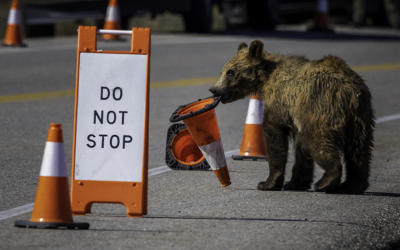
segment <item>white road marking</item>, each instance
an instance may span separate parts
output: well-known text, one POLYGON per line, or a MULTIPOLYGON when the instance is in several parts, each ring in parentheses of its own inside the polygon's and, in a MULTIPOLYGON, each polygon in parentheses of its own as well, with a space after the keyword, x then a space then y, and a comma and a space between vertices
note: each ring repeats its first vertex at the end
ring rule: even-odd
POLYGON ((30 212, 34 209, 33 208, 34 203, 30 203, 30 204, 25 205, 8 210, 0 212, 0 220, 2 220, 16 216, 25 213, 30 212))
MULTIPOLYGON (((6 219, 32 211, 34 203, 30 203, 30 204, 25 205, 0 212, 0 221, 6 219)), ((153 176, 159 174, 170 171, 171 169, 167 166, 166 165, 152 169, 149 170, 149 176, 153 176)), ((235 150, 229 151, 225 153, 225 156, 228 157, 232 155, 240 153, 239 152, 239 148, 235 150)))
POLYGON ((398 119, 400 119, 400 114, 396 114, 396 115, 387 116, 379 118, 375 120, 376 124, 377 124, 390 121, 398 119))
MULTIPOLYGON (((165 165, 160 167, 152 169, 149 170, 149 176, 151 176, 163 173, 172 170, 167 166, 165 165)), ((236 149, 231 151, 225 152, 225 157, 227 157, 231 156, 235 154, 238 154, 240 150, 238 149, 236 149)))
MULTIPOLYGON (((29 204, 25 205, 11 209, 4 211, 0 212, 0 220, 8 219, 9 218, 32 211, 33 210, 33 206, 34 202, 29 204)), ((149 170, 149 176, 153 176, 159 174, 170 171, 171 169, 167 166, 165 165, 160 167, 152 169, 149 170)), ((382 123, 395 120, 400 119, 400 114, 396 114, 396 115, 387 116, 376 119, 376 124, 382 123)), ((236 149, 231 151, 225 152, 225 157, 228 157, 239 153, 239 149, 236 149)))
POLYGON ((166 172, 172 170, 166 165, 152 169, 149 169, 148 174, 150 176, 152 176, 166 172))

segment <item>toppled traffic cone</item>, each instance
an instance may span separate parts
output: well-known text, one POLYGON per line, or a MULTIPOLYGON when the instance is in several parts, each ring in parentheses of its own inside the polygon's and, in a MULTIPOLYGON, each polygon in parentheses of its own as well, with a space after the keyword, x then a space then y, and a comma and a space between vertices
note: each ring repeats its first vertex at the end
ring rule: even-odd
POLYGON ((166 155, 165 159, 168 167, 174 170, 208 170, 210 166, 199 148, 185 125, 186 124, 179 123, 173 124, 169 127, 167 135, 167 140, 166 155))
MULTIPOLYGON (((121 24, 119 7, 118 0, 110 0, 108 6, 104 25, 103 29, 108 30, 120 30, 121 28, 121 24)), ((107 34, 103 34, 102 37, 103 40, 109 40, 111 41, 120 40, 120 36, 119 35, 107 34)))
POLYGON ((72 215, 70 199, 67 173, 61 124, 57 124, 51 123, 44 152, 38 185, 31 220, 29 221, 15 221, 14 225, 17 227, 39 228, 43 229, 47 228, 54 229, 62 228, 73 229, 89 229, 89 223, 74 223, 72 215))
POLYGON ((315 16, 314 28, 309 29, 309 31, 316 32, 334 32, 333 30, 329 28, 329 10, 328 1, 326 0, 318 0, 317 5, 315 16))
POLYGON ((261 126, 263 118, 264 105, 258 94, 252 95, 250 101, 246 119, 246 123, 244 129, 239 155, 234 155, 231 157, 235 160, 251 160, 255 161, 260 160, 268 160, 267 155, 265 143, 263 137, 262 128, 261 126))
POLYGON ((170 119, 171 122, 176 122, 182 120, 185 124, 196 143, 208 162, 211 168, 219 180, 223 187, 230 185, 231 183, 223 147, 214 108, 219 104, 221 97, 200 99, 196 102, 180 106, 173 114, 170 119))
POLYGON ((25 47, 26 46, 22 41, 21 17, 21 16, 19 8, 19 1, 17 0, 13 0, 11 4, 11 6, 8 18, 6 33, 5 37, 3 41, 2 46, 4 46, 25 47))

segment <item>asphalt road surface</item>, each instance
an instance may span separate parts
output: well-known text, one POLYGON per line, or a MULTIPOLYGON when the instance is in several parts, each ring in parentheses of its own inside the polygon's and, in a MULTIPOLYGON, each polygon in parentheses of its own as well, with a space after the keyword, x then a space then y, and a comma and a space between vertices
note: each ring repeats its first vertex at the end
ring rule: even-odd
MULTIPOLYGON (((71 161, 75 79, 76 69, 76 37, 27 40, 28 48, 0 48, 0 249, 240 249, 400 249, 400 243, 400 115, 400 34, 364 30, 360 34, 351 31, 335 34, 311 34, 288 29, 279 32, 261 33, 239 31, 231 34, 197 35, 152 35, 149 167, 153 171, 149 179, 148 214, 142 218, 127 218, 125 206, 112 204, 93 204, 92 214, 85 216, 74 216, 75 221, 90 222, 90 230, 65 230, 21 229, 13 226, 14 220, 30 220, 49 123, 62 123, 69 176, 71 161), (362 75, 371 90, 377 119, 374 153, 369 190, 363 195, 329 195, 324 193, 283 191, 279 192, 264 192, 256 190, 257 182, 267 180, 269 163, 235 161, 227 157, 232 183, 230 187, 222 188, 212 171, 164 171, 165 161, 165 141, 171 113, 179 106, 211 95, 208 89, 217 79, 224 64, 235 55, 239 43, 243 41, 249 43, 255 39, 261 39, 269 53, 293 53, 306 55, 309 59, 318 59, 327 54, 338 55, 362 75)), ((220 104, 216 109, 223 145, 227 153, 240 147, 249 98, 226 105, 220 104)), ((99 42, 99 49, 129 50, 129 42, 109 43, 99 42)), ((291 150, 286 173, 286 180, 290 179, 293 154, 291 150)), ((315 181, 322 175, 321 169, 316 166, 315 181)))

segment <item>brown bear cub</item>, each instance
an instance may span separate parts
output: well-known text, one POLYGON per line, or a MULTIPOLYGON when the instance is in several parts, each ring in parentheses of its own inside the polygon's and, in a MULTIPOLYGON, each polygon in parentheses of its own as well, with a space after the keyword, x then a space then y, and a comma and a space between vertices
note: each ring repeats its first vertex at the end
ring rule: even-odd
POLYGON ((210 90, 215 96, 222 96, 222 103, 229 103, 258 92, 265 102, 264 117, 262 126, 269 159, 269 178, 264 182, 260 182, 256 188, 262 190, 308 190, 313 182, 314 161, 325 170, 322 177, 314 186, 315 191, 324 191, 328 193, 355 194, 362 194, 369 186, 368 180, 372 155, 374 119, 374 113, 371 102, 371 93, 361 77, 356 73, 339 57, 329 55, 317 61, 311 61, 303 56, 291 55, 270 54, 263 50, 263 43, 258 40, 254 40, 249 47, 244 43, 239 44, 237 55, 224 66, 220 79, 210 90), (290 135, 293 140, 295 148, 295 161, 290 182, 284 185, 285 167, 288 155, 288 139, 290 135), (342 169, 341 157, 346 164, 346 179, 341 185, 342 169))

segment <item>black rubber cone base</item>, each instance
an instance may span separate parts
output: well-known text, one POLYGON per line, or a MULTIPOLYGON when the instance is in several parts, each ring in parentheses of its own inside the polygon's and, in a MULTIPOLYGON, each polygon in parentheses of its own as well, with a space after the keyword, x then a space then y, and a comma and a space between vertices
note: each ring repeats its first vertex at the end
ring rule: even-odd
POLYGON ((233 155, 232 158, 234 160, 241 160, 258 161, 268 161, 268 157, 266 156, 262 157, 264 156, 245 156, 237 155, 233 155))
POLYGON ((42 222, 41 222, 21 221, 15 221, 13 226, 27 228, 47 229, 89 229, 90 225, 89 223, 82 223, 78 222, 74 223, 62 223, 42 222))
POLYGON ((174 156, 172 152, 172 142, 175 136, 183 130, 187 129, 186 125, 181 123, 175 123, 177 124, 172 124, 169 128, 167 134, 167 143, 165 160, 168 167, 174 170, 206 170, 210 169, 210 165, 208 163, 206 159, 204 159, 200 162, 198 164, 192 165, 184 164, 178 161, 174 156))
POLYGON ((1 46, 6 47, 27 47, 27 45, 25 44, 9 45, 9 44, 2 43, 1 46))

